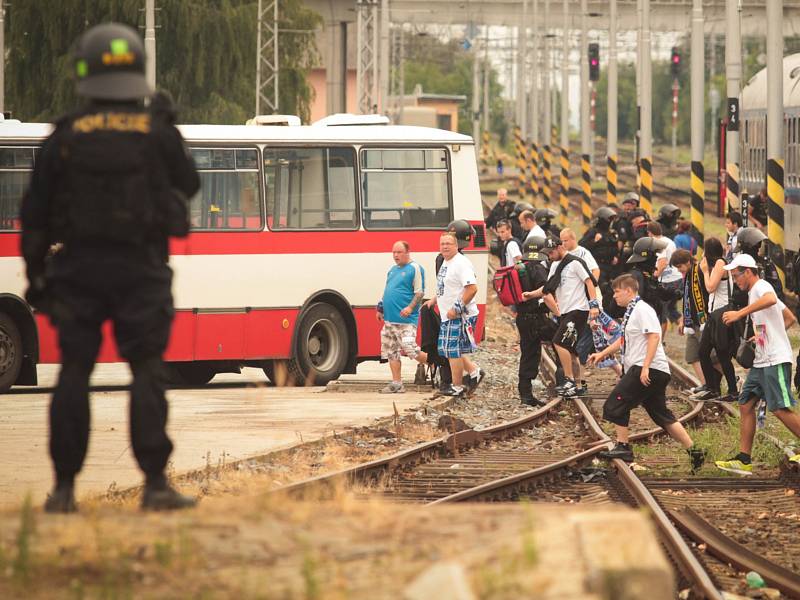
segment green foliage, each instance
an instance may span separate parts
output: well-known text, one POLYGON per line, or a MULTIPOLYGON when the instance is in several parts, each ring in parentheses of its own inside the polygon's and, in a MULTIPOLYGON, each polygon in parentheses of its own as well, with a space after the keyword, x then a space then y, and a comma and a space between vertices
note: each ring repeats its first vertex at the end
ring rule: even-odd
MULTIPOLYGON (((157 18, 157 86, 172 93, 180 110, 180 122, 213 123, 242 123, 253 114, 255 106, 256 24, 257 3, 253 0, 160 0, 157 18)), ((49 121, 77 106, 80 100, 75 96, 72 51, 75 41, 88 27, 112 20, 138 27, 143 25, 142 1, 138 0, 66 0, 56 3, 49 0, 28 0, 13 4, 8 11, 6 31, 7 62, 6 79, 6 105, 17 118, 30 121, 49 121)), ((279 42, 280 82, 279 111, 308 119, 313 93, 305 78, 318 56, 313 34, 284 33, 279 42)), ((321 25, 321 17, 303 6, 302 0, 280 0, 279 9, 280 28, 310 32, 321 25)))
POLYGON ((30 494, 27 494, 24 501, 20 514, 20 525, 16 540, 17 552, 13 565, 13 574, 20 582, 28 582, 31 575, 32 565, 32 550, 31 546, 36 527, 35 518, 33 511, 31 498, 30 494))
MULTIPOLYGON (((457 40, 445 42, 431 36, 410 37, 406 47, 405 80, 405 93, 410 94, 418 83, 426 93, 462 95, 466 96, 465 102, 459 106, 459 131, 468 135, 472 134, 472 102, 473 54, 464 51, 457 40)), ((489 75, 490 130, 504 141, 508 132, 508 126, 503 113, 502 87, 498 81, 498 74, 493 68, 489 75)), ((484 79, 481 68, 481 86, 484 79)), ((482 55, 477 60, 482 61, 482 55)))

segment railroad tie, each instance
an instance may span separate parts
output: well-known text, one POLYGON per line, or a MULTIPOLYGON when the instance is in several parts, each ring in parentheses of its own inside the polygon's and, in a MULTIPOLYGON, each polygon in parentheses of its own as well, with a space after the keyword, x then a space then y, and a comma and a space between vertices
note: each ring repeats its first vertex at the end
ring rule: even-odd
POLYGON ((702 247, 704 242, 704 167, 702 161, 691 161, 691 220, 693 227, 692 233, 698 243, 698 247, 702 247))

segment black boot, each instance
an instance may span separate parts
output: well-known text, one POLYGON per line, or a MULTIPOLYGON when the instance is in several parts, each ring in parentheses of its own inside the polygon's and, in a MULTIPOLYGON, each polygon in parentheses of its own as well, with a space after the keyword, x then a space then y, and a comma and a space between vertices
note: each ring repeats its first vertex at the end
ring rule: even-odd
POLYGON ((74 487, 71 485, 63 485, 55 487, 53 492, 49 494, 44 505, 45 512, 55 514, 67 514, 77 512, 77 506, 74 495, 74 487))
POLYGON ((152 511, 179 510, 196 506, 197 502, 196 498, 183 495, 168 484, 163 476, 146 483, 142 497, 141 504, 141 509, 152 511))

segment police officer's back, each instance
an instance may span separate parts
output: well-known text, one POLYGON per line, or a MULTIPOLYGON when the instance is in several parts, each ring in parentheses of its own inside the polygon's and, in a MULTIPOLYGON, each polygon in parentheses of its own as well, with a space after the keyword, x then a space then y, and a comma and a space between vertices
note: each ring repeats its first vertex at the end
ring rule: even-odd
POLYGON ((141 101, 152 93, 144 78, 144 49, 136 31, 121 24, 105 24, 90 29, 79 41, 76 54, 77 92, 90 100, 85 107, 60 119, 41 149, 22 208, 22 247, 29 281, 28 300, 35 307, 48 314, 58 330, 62 364, 50 411, 50 451, 55 467, 56 487, 44 506, 48 512, 74 512, 74 480, 82 467, 88 442, 89 420, 88 381, 100 346, 102 322, 112 320, 119 354, 130 363, 133 376, 130 415, 133 452, 147 479, 141 507, 148 509, 174 509, 193 505, 195 500, 182 496, 169 486, 163 474, 173 445, 166 434, 167 405, 164 393, 162 355, 168 341, 173 312, 167 242, 170 235, 186 236, 189 227, 187 199, 199 189, 199 178, 168 110, 147 110, 141 101))

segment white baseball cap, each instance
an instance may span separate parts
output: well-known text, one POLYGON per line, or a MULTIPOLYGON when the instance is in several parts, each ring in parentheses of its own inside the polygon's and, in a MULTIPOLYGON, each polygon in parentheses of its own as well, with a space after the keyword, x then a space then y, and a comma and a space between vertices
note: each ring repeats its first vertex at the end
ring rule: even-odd
POLYGON ((745 253, 741 253, 736 255, 730 264, 726 265, 723 269, 730 271, 737 268, 757 268, 757 264, 755 260, 751 255, 745 253))

